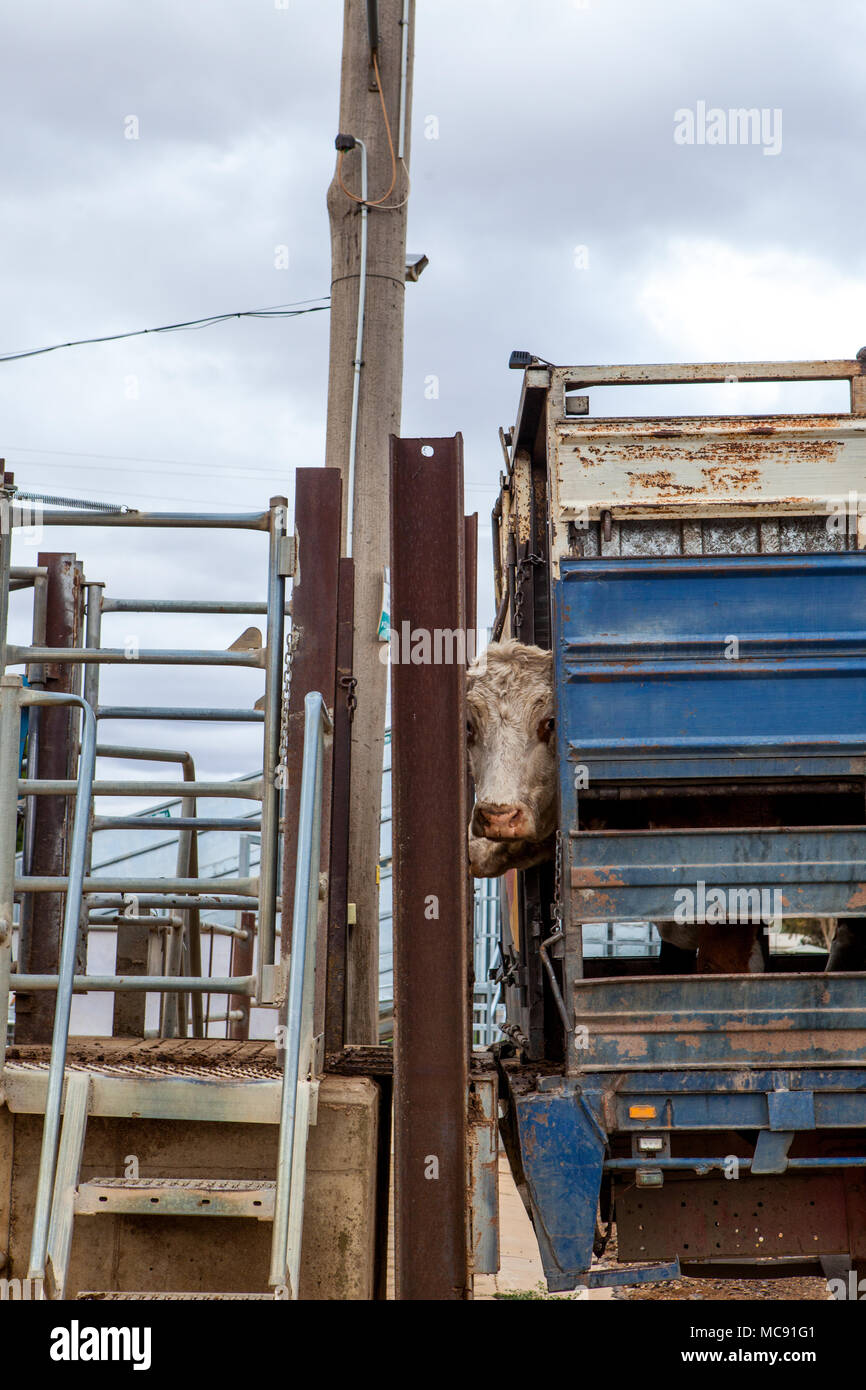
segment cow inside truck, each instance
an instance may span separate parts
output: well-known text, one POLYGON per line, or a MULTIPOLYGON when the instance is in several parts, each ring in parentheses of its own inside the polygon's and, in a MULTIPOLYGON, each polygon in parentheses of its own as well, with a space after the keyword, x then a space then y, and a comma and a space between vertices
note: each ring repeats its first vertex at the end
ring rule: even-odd
POLYGON ((866 504, 866 351, 849 361, 562 368, 516 353, 524 376, 516 425, 503 437, 507 462, 494 515, 494 564, 498 614, 491 647, 467 678, 469 756, 477 789, 468 842, 474 873, 499 876, 502 930, 500 978, 507 1007, 498 1052, 505 1148, 537 1236, 550 1290, 654 1281, 684 1274, 761 1277, 866 1271, 866 504), (841 380, 850 383, 850 413, 624 418, 590 414, 595 387, 731 381, 841 380))

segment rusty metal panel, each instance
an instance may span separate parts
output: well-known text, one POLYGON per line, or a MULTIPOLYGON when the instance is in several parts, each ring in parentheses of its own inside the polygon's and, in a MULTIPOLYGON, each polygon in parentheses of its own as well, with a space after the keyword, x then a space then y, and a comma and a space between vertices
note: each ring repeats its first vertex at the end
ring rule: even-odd
MULTIPOLYGON (((467 1234, 467 1114, 470 1001, 467 976, 468 918, 465 831, 467 820, 465 729, 465 666, 458 661, 440 664, 407 660, 392 663, 393 823, 395 1033, 395 1212, 397 1297, 406 1300, 466 1299, 469 1289, 467 1234)), ((465 591, 462 438, 391 440, 391 500, 392 625, 398 633, 406 623, 433 643, 435 634, 465 630, 465 591)))
POLYGON ((681 1261, 730 1258, 769 1259, 798 1255, 817 1256, 849 1252, 849 1236, 843 1175, 788 1175, 764 1180, 741 1176, 738 1180, 711 1178, 666 1181, 662 1189, 638 1189, 631 1182, 615 1184, 615 1204, 619 1260, 623 1261, 670 1258, 679 1254, 681 1261))
MULTIPOLYGON (((733 381, 759 382, 809 380, 848 380, 856 383, 866 377, 866 361, 858 354, 856 359, 819 359, 788 361, 712 362, 665 364, 623 364, 561 367, 550 373, 560 392, 595 385, 723 383, 733 381)), ((528 371, 527 377, 539 374, 528 371)))
MULTIPOLYGON (((287 733, 282 885, 281 954, 284 961, 290 954, 304 728, 304 703, 307 693, 320 691, 329 712, 333 712, 335 695, 338 599, 342 496, 342 481, 338 469, 303 468, 296 470, 295 529, 298 536, 298 577, 292 590, 292 668, 287 733)), ((332 762, 327 748, 323 768, 321 854, 322 872, 327 872, 330 860, 332 762)), ((315 1031, 319 1033, 324 1010, 325 971, 317 973, 315 1031)), ((318 960, 325 960, 326 913, 321 913, 318 960)), ((284 1021, 285 1005, 279 1016, 284 1021)))
MULTIPOLYGON (((47 569, 45 641, 49 647, 80 647, 83 617, 81 571, 74 554, 40 552, 36 562, 47 569)), ((62 915, 63 894, 41 892, 22 902, 22 929, 19 950, 19 973, 48 974, 58 970, 62 915)), ((64 796, 38 797, 33 815, 33 852, 30 874, 57 878, 65 873, 71 799, 64 796)), ((38 724, 38 749, 35 774, 37 779, 68 780, 75 777, 77 716, 70 707, 40 709, 38 724)), ((16 995, 15 1041, 31 1043, 51 1041, 56 996, 48 992, 16 995)), ((81 668, 61 661, 43 666, 44 689, 61 694, 80 689, 81 668)))
POLYGON ((797 917, 862 917, 866 906, 866 827, 847 828, 823 827, 788 830, 760 827, 747 829, 657 830, 583 832, 569 836, 574 915, 584 921, 629 920, 679 921, 682 904, 695 908, 689 922, 746 926, 797 917))
POLYGON ((866 425, 861 418, 836 415, 611 420, 599 418, 558 424, 555 432, 556 452, 553 481, 558 519, 595 518, 608 508, 615 518, 690 514, 745 515, 824 511, 826 499, 844 500, 862 477, 866 463, 866 425))
POLYGON ((665 1067, 696 1068, 726 1064, 741 1067, 755 1066, 757 1061, 778 1066, 861 1062, 866 1048, 866 1004, 863 997, 864 974, 754 974, 579 980, 574 985, 575 1027, 583 1043, 576 1055, 579 1071, 665 1067))

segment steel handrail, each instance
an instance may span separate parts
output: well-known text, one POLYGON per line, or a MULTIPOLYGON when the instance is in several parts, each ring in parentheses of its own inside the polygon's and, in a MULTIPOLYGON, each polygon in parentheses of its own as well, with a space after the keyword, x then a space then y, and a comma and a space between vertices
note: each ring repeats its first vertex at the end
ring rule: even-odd
POLYGON ((323 773, 325 738, 332 733, 332 722, 321 693, 311 692, 305 697, 305 720, 289 981, 271 1263, 269 1281, 272 1286, 288 1286, 290 1299, 298 1300, 304 1194, 306 1174, 306 1142, 311 1094, 307 1074, 313 1075, 313 1011, 320 866, 323 773))
MULTIPOLYGON (((75 970, 77 944, 85 875, 85 864, 96 755, 96 719, 92 708, 83 697, 68 693, 20 690, 13 708, 16 720, 22 704, 78 705, 83 713, 76 801, 69 857, 69 868, 61 943, 57 993, 45 1108, 45 1113, 31 1244, 29 1277, 44 1279, 51 1206, 58 1152, 61 1108, 75 970)), ((8 701, 3 707, 3 719, 12 721, 11 706, 8 701)))

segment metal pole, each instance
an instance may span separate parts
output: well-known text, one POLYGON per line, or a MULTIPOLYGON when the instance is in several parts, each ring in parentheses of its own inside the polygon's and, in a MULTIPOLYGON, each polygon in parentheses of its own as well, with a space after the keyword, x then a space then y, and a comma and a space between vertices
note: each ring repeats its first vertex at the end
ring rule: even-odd
MULTIPOLYGON (((461 663, 457 641, 450 660, 415 665, 404 652, 392 665, 392 758, 395 1033, 394 1061, 396 1297, 405 1300, 460 1300, 470 1296, 467 1237, 467 1118, 471 1004, 468 985, 468 910, 465 836, 467 821, 465 721, 465 655, 461 663)), ((462 440, 456 439, 392 439, 391 467, 392 624, 399 634, 405 625, 428 634, 465 632, 465 604, 462 440)))
MULTIPOLYGON (((256 914, 249 912, 242 912, 241 917, 242 936, 234 936, 231 943, 230 974, 238 976, 251 974, 253 967, 254 959, 256 914)), ((248 996, 231 995, 228 1002, 229 1013, 231 1017, 227 1036, 232 1039, 245 1040, 249 1039, 250 1009, 250 1000, 248 996)))
POLYGON ((269 609, 266 601, 235 601, 184 599, 118 599, 104 598, 102 606, 102 612, 195 614, 250 615, 265 615, 269 609))
MULTIPOLYGON (((8 633, 8 615, 10 584, 12 533, 12 499, 16 491, 12 474, 0 472, 0 675, 5 673, 7 657, 6 648, 8 633)), ((0 460, 1 471, 6 460, 0 460)))
POLYGON ((78 789, 69 856, 69 870, 61 944, 57 994, 45 1110, 45 1117, 35 1205, 29 1274, 31 1278, 44 1278, 51 1201, 57 1157, 61 1103, 76 959, 76 952, 84 882, 84 867, 95 761, 96 720, 92 709, 82 697, 69 695, 51 697, 42 692, 38 703, 71 703, 81 706, 83 714, 78 789))
POLYGON ((127 528, 222 529, 241 529, 267 531, 269 522, 269 513, 154 513, 135 511, 124 513, 99 513, 84 511, 47 509, 39 516, 42 525, 127 528))
POLYGON ((267 626, 265 678, 262 797, 262 823, 259 880, 259 966, 274 964, 275 957, 276 907, 279 851, 280 788, 277 781, 280 743, 284 633, 285 578, 281 572, 281 548, 287 529, 287 499, 275 496, 270 502, 270 533, 268 563, 267 626))
MULTIPOLYGON (((261 779, 252 779, 242 782, 199 782, 194 784, 181 782, 144 782, 113 780, 96 782, 93 789, 93 796, 165 797, 177 797, 188 796, 261 800, 261 779)), ((76 784, 73 780, 59 779, 20 779, 18 786, 19 794, 38 796, 68 796, 75 793, 76 784)))
POLYGON ((97 712, 99 720, 149 721, 154 720, 160 721, 169 720, 203 722, 235 722, 264 723, 264 711, 232 708, 207 708, 116 706, 100 706, 97 712))
MULTIPOLYGON (((194 905, 194 901, 199 892, 207 894, 211 885, 218 882, 226 893, 253 897, 256 891, 257 880, 253 878, 242 879, 162 878, 145 879, 89 877, 83 880, 84 891, 90 894, 156 894, 164 892, 172 892, 178 895, 185 894, 188 900, 176 905, 185 909, 194 905)), ((66 878, 62 876, 30 876, 15 878, 15 892, 28 892, 43 893, 66 892, 66 878)))
POLYGON ((280 1287, 287 1279, 291 1297, 297 1300, 300 1259, 300 1229, 304 1198, 306 1129, 309 1101, 308 1088, 299 1105, 299 1091, 313 1065, 312 1051, 315 962, 319 896, 318 887, 321 843, 324 734, 331 731, 331 722, 321 694, 312 691, 305 698, 305 724, 294 899, 293 932, 281 1102, 280 1134, 269 1284, 280 1287))
MULTIPOLYGON (((40 567, 43 572, 34 578, 32 631, 34 645, 44 645, 47 619, 48 567, 40 567)), ((38 804, 34 798, 25 798, 24 831, 21 867, 24 874, 30 874, 33 868, 38 804)), ((40 759, 40 710, 38 706, 30 706, 28 721, 26 772, 26 778, 37 778, 40 759)), ((34 902, 32 895, 24 895, 19 906, 18 957, 20 962, 29 961, 34 902)), ((26 669, 30 689, 45 689, 45 670, 41 664, 32 664, 26 669)))
POLYGON ((363 348, 366 299, 368 227, 367 147, 363 139, 353 136, 354 142, 360 150, 360 194, 361 198, 360 223, 359 281, 355 346, 353 362, 353 376, 349 450, 349 473, 347 487, 346 557, 352 558, 355 486, 361 371, 363 364, 363 348))
MULTIPOLYGON (((105 585, 101 582, 89 582, 84 584, 85 614, 85 647, 101 647, 102 592, 105 585)), ((88 663, 83 670, 83 695, 91 709, 96 712, 98 707, 100 670, 98 665, 88 663)), ((87 948, 88 914, 87 906, 83 904, 79 938, 78 968, 81 973, 87 973, 87 948)), ((93 808, 91 804, 84 865, 85 876, 90 874, 92 863, 93 841, 93 808)))
POLYGON ((3 675, 0 685, 0 1045, 0 1076, 4 1065, 7 1039, 13 928, 15 861, 17 834, 17 781, 20 747, 20 708, 19 701, 22 684, 21 677, 16 675, 3 675))
MULTIPOLYGON (((255 991, 255 976, 186 977, 166 975, 116 975, 106 976, 72 975, 67 982, 70 994, 95 992, 110 993, 119 991, 130 992, 141 991, 159 993, 187 992, 254 995, 255 991)), ((13 978, 17 989, 19 978, 22 988, 48 994, 61 991, 63 980, 57 975, 28 975, 20 977, 16 974, 13 978)))
POLYGON ((259 650, 249 652, 224 650, 190 649, 140 649, 133 656, 124 648, 70 647, 41 647, 8 645, 8 664, 18 664, 35 662, 68 664, 95 663, 128 666, 132 664, 172 666, 219 666, 249 668, 263 668, 265 655, 259 650))

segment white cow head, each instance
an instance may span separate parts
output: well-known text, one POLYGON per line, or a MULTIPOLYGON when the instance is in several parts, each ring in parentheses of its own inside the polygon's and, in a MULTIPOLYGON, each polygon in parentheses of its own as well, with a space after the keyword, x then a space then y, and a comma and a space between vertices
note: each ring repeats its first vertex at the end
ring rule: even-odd
POLYGON ((491 644, 467 672, 467 730, 470 766, 475 785, 476 800, 469 828, 470 863, 475 876, 496 876, 511 868, 526 868, 552 856, 557 814, 557 803, 552 652, 510 641, 491 644))

